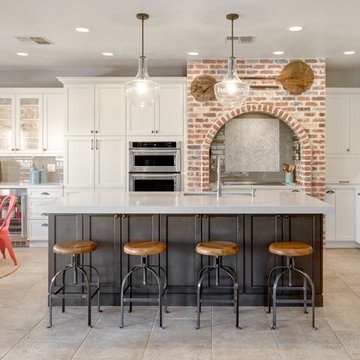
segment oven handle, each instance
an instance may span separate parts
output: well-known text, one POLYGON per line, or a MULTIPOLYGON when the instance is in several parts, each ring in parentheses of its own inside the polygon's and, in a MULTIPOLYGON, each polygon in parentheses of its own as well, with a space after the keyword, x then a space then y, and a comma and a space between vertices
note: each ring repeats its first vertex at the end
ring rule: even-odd
POLYGON ((156 150, 143 149, 139 149, 133 150, 135 149, 130 149, 130 153, 134 154, 135 155, 139 154, 140 155, 144 155, 144 152, 146 155, 146 153, 150 155, 178 155, 179 152, 180 154, 180 149, 168 150, 169 149, 159 151, 159 148, 156 148, 156 150))
POLYGON ((130 176, 133 178, 138 179, 142 179, 159 178, 170 179, 174 178, 176 179, 180 174, 181 173, 171 174, 145 174, 147 175, 141 174, 132 174, 131 172, 130 176))

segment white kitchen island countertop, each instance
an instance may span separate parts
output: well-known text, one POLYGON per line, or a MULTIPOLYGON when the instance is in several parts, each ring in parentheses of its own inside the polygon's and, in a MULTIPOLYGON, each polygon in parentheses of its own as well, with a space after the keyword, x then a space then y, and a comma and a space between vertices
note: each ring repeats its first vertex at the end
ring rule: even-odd
POLYGON ((244 195, 228 195, 217 198, 213 195, 197 196, 185 196, 183 192, 127 192, 123 191, 109 192, 84 192, 70 195, 38 205, 40 211, 50 214, 133 214, 195 214, 272 214, 326 214, 334 211, 334 206, 302 193, 278 191, 274 190, 257 192, 255 197, 244 195))

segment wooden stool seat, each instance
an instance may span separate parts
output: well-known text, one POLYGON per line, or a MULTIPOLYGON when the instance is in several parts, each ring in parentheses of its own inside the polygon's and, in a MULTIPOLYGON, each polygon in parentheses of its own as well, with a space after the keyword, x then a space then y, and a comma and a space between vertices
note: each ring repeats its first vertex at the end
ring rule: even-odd
POLYGON ((65 255, 75 255, 87 253, 91 252, 97 249, 97 243, 93 241, 83 240, 78 240, 74 241, 67 241, 59 243, 54 245, 53 250, 54 253, 65 255))
POLYGON ((124 248, 124 252, 129 255, 133 255, 146 256, 160 254, 166 251, 166 244, 162 242, 158 241, 136 241, 125 244, 124 248))
POLYGON ((299 242, 275 242, 277 243, 272 243, 269 247, 270 254, 271 253, 276 255, 293 257, 300 256, 307 256, 312 254, 313 253, 313 249, 311 245, 305 243, 299 242))
POLYGON ((196 247, 196 252, 202 255, 213 256, 224 256, 237 254, 239 250, 239 248, 237 244, 232 242, 224 241, 210 241, 206 242, 203 242, 199 243, 196 247))

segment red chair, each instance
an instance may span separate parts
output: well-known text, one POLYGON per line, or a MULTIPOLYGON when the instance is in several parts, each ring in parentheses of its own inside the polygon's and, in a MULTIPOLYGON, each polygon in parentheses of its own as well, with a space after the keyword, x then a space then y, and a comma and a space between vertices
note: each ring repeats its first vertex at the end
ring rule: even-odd
POLYGON ((8 212, 0 227, 0 251, 2 252, 4 260, 6 258, 6 254, 5 253, 7 247, 10 256, 14 262, 15 266, 17 263, 15 255, 12 246, 9 234, 9 227, 11 218, 11 214, 15 206, 16 202, 16 196, 12 195, 9 195, 4 198, 0 205, 0 214, 2 213, 2 209, 6 201, 9 200, 8 211, 8 212))

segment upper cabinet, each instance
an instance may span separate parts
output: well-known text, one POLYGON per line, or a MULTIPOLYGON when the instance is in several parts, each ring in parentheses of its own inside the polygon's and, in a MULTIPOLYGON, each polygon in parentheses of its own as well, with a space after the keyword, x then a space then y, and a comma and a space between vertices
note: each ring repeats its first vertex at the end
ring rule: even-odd
POLYGON ((160 98, 153 106, 141 108, 128 103, 127 124, 127 134, 133 136, 133 135, 152 136, 183 136, 184 120, 184 107, 185 85, 184 81, 179 83, 160 83, 160 98))
POLYGON ((63 93, 62 89, 17 89, 1 89, 0 94, 0 155, 31 155, 58 154, 63 152, 63 126, 64 122, 63 101, 63 93))
POLYGON ((358 140, 360 137, 360 89, 350 89, 327 88, 326 105, 326 154, 360 154, 360 144, 358 140))
POLYGON ((117 84, 97 84, 95 87, 95 133, 101 135, 125 135, 126 104, 124 90, 124 86, 117 84))
POLYGON ((95 116, 94 110, 95 106, 94 88, 94 84, 72 84, 64 86, 65 101, 66 131, 66 135, 89 135, 94 132, 95 116))

